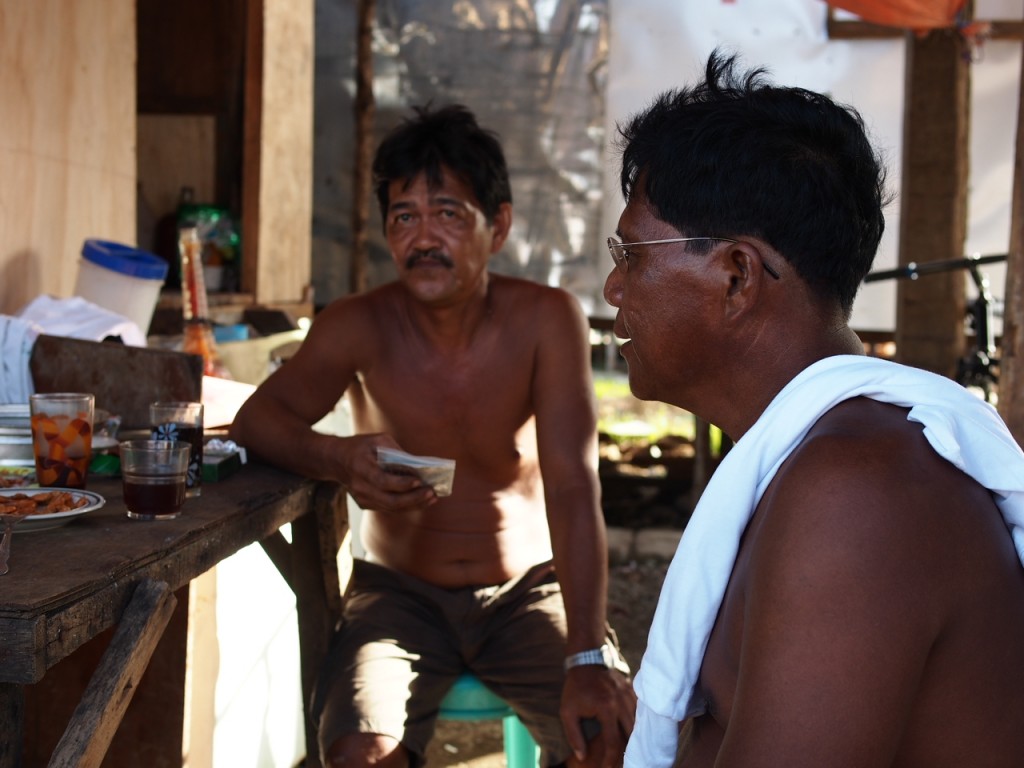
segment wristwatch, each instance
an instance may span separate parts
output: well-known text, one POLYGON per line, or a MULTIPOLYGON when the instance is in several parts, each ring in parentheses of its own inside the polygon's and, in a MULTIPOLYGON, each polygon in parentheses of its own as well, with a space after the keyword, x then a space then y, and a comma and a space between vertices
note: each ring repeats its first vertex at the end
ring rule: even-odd
POLYGON ((630 674, 628 666, 613 645, 606 643, 598 648, 585 650, 568 656, 565 660, 564 665, 565 672, 577 666, 590 665, 602 666, 609 669, 615 669, 626 675, 630 674))

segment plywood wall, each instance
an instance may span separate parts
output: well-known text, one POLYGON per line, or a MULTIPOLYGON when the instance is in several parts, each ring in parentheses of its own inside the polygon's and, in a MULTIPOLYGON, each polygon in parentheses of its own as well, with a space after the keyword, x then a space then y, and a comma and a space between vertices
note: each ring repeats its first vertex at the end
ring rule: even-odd
MULTIPOLYGON (((215 202, 216 134, 216 119, 213 115, 140 114, 137 119, 137 162, 139 202, 155 222, 160 216, 174 212, 179 204, 182 187, 192 187, 195 203, 215 202)), ((145 232, 140 228, 139 237, 149 236, 151 243, 155 234, 152 230, 145 232)), ((147 247, 141 241, 139 247, 147 247)))
POLYGON ((136 229, 135 86, 135 41, 134 0, 0 0, 0 314, 14 314, 40 292, 66 297, 73 293, 82 243, 91 236, 133 244, 136 229))

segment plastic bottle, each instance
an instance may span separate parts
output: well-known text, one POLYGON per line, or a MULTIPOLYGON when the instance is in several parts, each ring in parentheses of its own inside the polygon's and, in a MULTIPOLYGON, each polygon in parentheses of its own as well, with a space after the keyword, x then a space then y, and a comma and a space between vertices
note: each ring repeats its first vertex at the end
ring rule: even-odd
POLYGON ((220 359, 210 321, 202 260, 202 241, 196 227, 183 227, 179 233, 179 246, 182 269, 184 335, 183 352, 200 355, 204 362, 204 374, 227 379, 233 378, 220 359))

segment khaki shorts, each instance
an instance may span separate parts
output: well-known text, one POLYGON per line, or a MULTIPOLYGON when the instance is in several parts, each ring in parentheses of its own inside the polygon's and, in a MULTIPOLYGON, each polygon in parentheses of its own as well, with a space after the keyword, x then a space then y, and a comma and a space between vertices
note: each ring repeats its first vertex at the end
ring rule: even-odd
MULTIPOLYGON (((381 733, 400 741, 420 766, 428 742, 432 738, 441 700, 458 676, 468 670, 511 705, 542 749, 541 765, 557 765, 567 760, 570 751, 558 714, 564 674, 566 624, 562 599, 552 563, 545 563, 502 585, 449 590, 436 587, 376 564, 356 559, 344 611, 313 697, 312 715, 318 720, 321 755, 325 756, 331 744, 347 732, 381 733)), ((616 642, 610 629, 608 642, 616 642)))

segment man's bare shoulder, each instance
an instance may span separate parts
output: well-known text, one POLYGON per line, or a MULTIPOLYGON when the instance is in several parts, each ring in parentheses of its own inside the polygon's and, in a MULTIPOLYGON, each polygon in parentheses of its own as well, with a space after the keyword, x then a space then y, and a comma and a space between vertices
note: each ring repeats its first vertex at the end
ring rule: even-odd
POLYGON ((514 300, 519 299, 545 299, 554 301, 569 300, 574 300, 571 293, 561 288, 540 283, 524 278, 490 272, 488 279, 492 295, 514 300))
POLYGON ((919 424, 907 421, 907 409, 859 398, 844 402, 823 416, 782 466, 763 497, 745 535, 730 587, 731 597, 701 673, 723 723, 728 723, 732 746, 772 738, 780 764, 828 764, 827 755, 877 752, 875 763, 914 766, 964 765, 985 749, 1004 755, 992 765, 1012 765, 1004 756, 1019 755, 1020 736, 1002 727, 1005 712, 1020 707, 1024 668, 1013 651, 1024 639, 1024 592, 1019 564, 1011 539, 989 492, 932 450, 919 424), (744 667, 738 664, 742 644, 744 667))
POLYGON ((816 484, 824 482, 833 484, 830 490, 837 491, 843 483, 849 482, 858 487, 881 486, 890 494, 893 489, 885 486, 895 478, 911 479, 927 466, 936 469, 951 466, 937 455, 927 442, 920 424, 908 420, 908 409, 859 396, 840 403, 820 417, 780 469, 780 477, 806 476, 816 484))
POLYGON ((900 496, 901 489, 912 486, 924 471, 941 472, 950 465, 941 459, 928 444, 920 424, 907 420, 908 409, 865 398, 852 398, 841 403, 822 415, 780 468, 777 478, 780 485, 800 484, 804 494, 824 493, 836 502, 848 497, 863 502, 869 498, 889 506, 886 500, 900 496))
POLYGON ((288 365, 280 370, 278 386, 285 392, 292 392, 297 382, 316 382, 316 387, 346 386, 354 374, 372 364, 382 348, 388 345, 388 340, 384 338, 394 324, 396 313, 397 291, 392 283, 368 291, 335 299, 318 312, 302 344, 288 365))
POLYGON ((371 290, 334 299, 316 315, 308 337, 315 344, 324 343, 335 347, 340 339, 346 343, 375 338, 379 332, 393 324, 396 308, 401 299, 401 287, 396 283, 388 283, 371 290))
POLYGON ((543 328, 555 320, 565 321, 572 319, 574 323, 585 322, 585 317, 578 301, 573 295, 564 289, 539 283, 527 279, 491 273, 490 278, 490 292, 491 298, 500 313, 520 314, 519 322, 543 328))
MULTIPOLYGON (((999 515, 989 492, 934 451, 928 443, 921 425, 907 420, 907 409, 864 398, 854 398, 835 407, 820 419, 779 470, 759 508, 767 518, 763 527, 771 547, 786 546, 792 555, 838 566, 843 561, 869 580, 873 575, 905 578, 905 586, 917 585, 927 592, 929 586, 910 574, 928 572, 935 578, 953 574, 964 550, 965 521, 991 531, 998 527, 999 515)), ((989 545, 979 540, 974 542, 980 551, 989 545)))
POLYGON ((371 323, 376 315, 392 311, 394 307, 401 299, 402 288, 398 282, 390 282, 369 290, 336 298, 324 307, 316 317, 317 322, 327 323, 342 320, 349 322, 367 321, 371 323))

